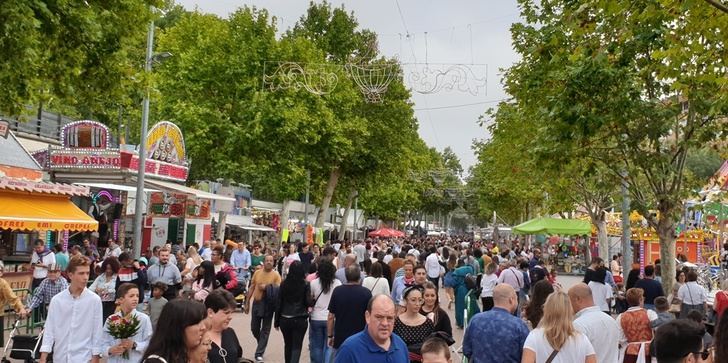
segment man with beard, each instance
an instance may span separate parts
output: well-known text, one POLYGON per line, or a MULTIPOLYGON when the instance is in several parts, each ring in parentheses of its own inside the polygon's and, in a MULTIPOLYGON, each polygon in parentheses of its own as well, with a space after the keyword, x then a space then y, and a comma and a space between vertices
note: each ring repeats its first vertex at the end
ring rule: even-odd
POLYGON ((148 268, 147 275, 148 281, 150 285, 159 282, 161 282, 168 286, 164 294, 164 296, 167 300, 171 300, 177 297, 178 286, 181 282, 181 274, 177 266, 170 263, 170 249, 165 247, 159 250, 159 263, 148 268))

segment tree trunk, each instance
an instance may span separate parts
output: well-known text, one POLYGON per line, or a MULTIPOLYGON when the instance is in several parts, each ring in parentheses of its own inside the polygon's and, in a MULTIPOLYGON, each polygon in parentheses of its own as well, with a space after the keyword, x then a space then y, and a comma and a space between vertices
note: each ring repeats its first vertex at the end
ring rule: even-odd
POLYGON ((340 168, 337 166, 331 170, 329 180, 327 184, 326 192, 322 201, 321 207, 317 214, 317 216, 315 224, 315 228, 320 229, 324 227, 326 212, 327 212, 334 194, 341 172, 340 168))
MULTIPOLYGON (((338 238, 339 241, 343 241, 345 233, 348 227, 348 219, 353 202, 357 194, 356 190, 353 186, 350 191, 346 208, 343 215, 338 238)), ((352 233, 351 241, 355 240, 352 233)))
POLYGON ((661 271, 663 289, 667 295, 672 292, 676 268, 675 263, 675 237, 674 235, 675 227, 670 207, 663 207, 661 202, 658 206, 660 214, 657 224, 657 231, 659 238, 660 247, 661 271))
POLYGON ((605 214, 602 210, 596 218, 592 218, 592 223, 595 225, 597 232, 598 249, 599 257, 603 259, 608 264, 610 260, 609 255, 609 245, 605 215, 605 214))
MULTIPOLYGON (((290 215, 290 199, 285 199, 283 203, 283 208, 281 212, 280 219, 280 231, 276 243, 279 250, 280 246, 283 242, 282 240, 283 230, 288 228, 288 223, 290 215)), ((293 231, 289 231, 289 237, 291 232, 293 231)))

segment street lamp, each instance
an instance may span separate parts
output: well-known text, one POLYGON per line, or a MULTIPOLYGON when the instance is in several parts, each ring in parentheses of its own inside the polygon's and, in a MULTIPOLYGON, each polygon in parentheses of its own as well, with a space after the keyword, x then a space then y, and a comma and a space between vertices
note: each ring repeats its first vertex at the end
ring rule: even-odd
MULTIPOLYGON (((142 231, 144 211, 144 189, 145 175, 146 153, 146 141, 148 125, 150 89, 147 83, 142 108, 142 123, 140 133, 140 139, 138 151, 139 163, 138 162, 137 183, 134 222, 134 237, 133 252, 135 257, 141 255, 142 231)), ((147 74, 151 72, 153 63, 159 63, 172 56, 172 54, 168 52, 153 55, 154 28, 155 30, 154 21, 151 21, 149 25, 144 69, 147 74)))

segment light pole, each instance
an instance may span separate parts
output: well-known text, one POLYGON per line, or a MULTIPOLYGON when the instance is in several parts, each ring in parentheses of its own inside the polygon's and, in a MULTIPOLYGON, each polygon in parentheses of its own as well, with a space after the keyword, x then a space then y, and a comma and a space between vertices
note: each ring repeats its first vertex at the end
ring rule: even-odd
POLYGON ((310 191, 310 170, 307 170, 307 181, 305 194, 304 217, 304 227, 303 232, 304 238, 303 238, 306 244, 308 243, 307 239, 308 219, 308 211, 310 191))
MULTIPOLYGON (((141 256, 142 231, 144 211, 144 198, 145 194, 144 189, 146 154, 146 141, 148 125, 150 94, 150 89, 147 83, 142 106, 142 121, 140 133, 140 140, 138 150, 138 156, 139 160, 138 164, 134 222, 134 237, 133 252, 135 257, 141 256)), ((148 75, 151 71, 153 62, 162 60, 172 55, 167 52, 157 55, 153 55, 154 23, 152 20, 149 25, 144 70, 148 75)))

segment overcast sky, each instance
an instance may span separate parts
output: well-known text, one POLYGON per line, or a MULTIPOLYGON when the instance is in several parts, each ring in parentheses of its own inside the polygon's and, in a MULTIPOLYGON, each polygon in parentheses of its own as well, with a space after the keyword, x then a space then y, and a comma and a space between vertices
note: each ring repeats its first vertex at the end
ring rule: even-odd
MULTIPOLYGON (((342 1, 332 0, 332 4, 337 7, 343 3, 348 11, 353 11, 361 26, 379 34, 380 51, 387 56, 395 56, 403 63, 439 63, 474 64, 471 68, 477 77, 487 77, 487 86, 476 89, 479 94, 473 95, 468 92, 446 90, 426 95, 412 92, 421 136, 429 145, 441 150, 449 145, 456 152, 466 170, 477 161, 471 147, 473 139, 482 139, 488 136, 486 130, 477 125, 479 116, 506 96, 501 85, 501 69, 506 68, 518 59, 511 46, 510 24, 519 20, 518 8, 515 0, 451 0, 447 1, 413 0, 357 0, 342 1)), ((279 30, 291 27, 305 12, 309 4, 308 0, 176 0, 188 10, 197 9, 224 17, 235 9, 247 5, 266 9, 278 19, 279 30)))

